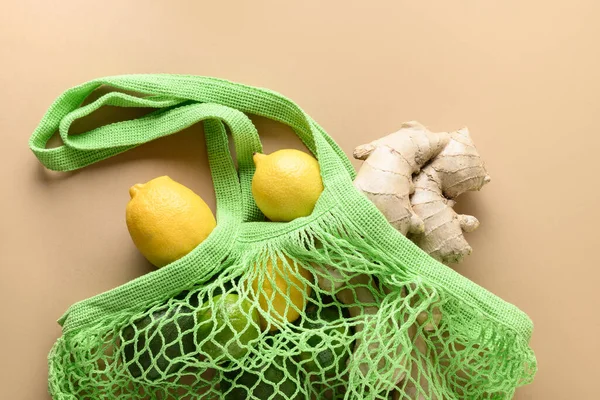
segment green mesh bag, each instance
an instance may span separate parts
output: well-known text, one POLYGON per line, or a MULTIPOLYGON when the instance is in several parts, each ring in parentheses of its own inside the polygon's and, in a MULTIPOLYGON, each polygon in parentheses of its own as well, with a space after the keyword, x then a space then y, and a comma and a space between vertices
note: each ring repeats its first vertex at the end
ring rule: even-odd
POLYGON ((531 382, 536 370, 536 359, 528 344, 533 324, 524 313, 431 258, 391 227, 374 205, 353 187, 354 170, 343 152, 325 132, 293 102, 274 92, 206 77, 166 75, 133 75, 97 79, 66 91, 53 104, 30 139, 30 148, 48 169, 63 171, 78 169, 203 121, 209 160, 217 201, 217 227, 203 243, 178 261, 107 292, 72 305, 59 321, 64 331, 49 353, 49 390, 54 399, 456 399, 510 399, 518 386, 531 382), (262 150, 257 131, 246 114, 259 115, 289 125, 318 159, 325 188, 312 214, 288 223, 266 222, 252 199, 250 184, 254 170, 252 153, 262 150), (156 110, 140 118, 109 124, 78 135, 67 135, 72 122, 106 105, 122 107, 150 107, 156 110), (101 85, 115 89, 84 106, 84 100, 101 85), (63 145, 46 149, 48 140, 58 129, 63 145), (229 151, 228 134, 233 137, 238 169, 229 151))

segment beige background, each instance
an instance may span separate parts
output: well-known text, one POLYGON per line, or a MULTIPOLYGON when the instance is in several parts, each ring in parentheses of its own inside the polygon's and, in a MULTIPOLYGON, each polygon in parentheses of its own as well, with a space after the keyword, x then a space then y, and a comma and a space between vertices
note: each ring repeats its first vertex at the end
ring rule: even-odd
MULTIPOLYGON (((483 225, 468 237, 476 252, 457 270, 526 311, 536 323, 532 344, 538 356, 539 372, 534 383, 517 391, 516 399, 597 399, 600 351, 598 242, 600 70, 600 2, 594 0, 312 1, 195 1, 5 1, 0 2, 0 211, 0 305, 0 385, 4 399, 46 399, 46 354, 61 331, 55 321, 71 303, 108 289, 152 270, 130 242, 124 221, 129 186, 166 173, 192 188, 214 205, 199 126, 72 174, 50 173, 42 169, 27 147, 27 139, 52 101, 65 89, 99 76, 141 72, 165 72, 210 75, 274 89, 295 100, 333 136, 348 154, 359 144, 394 131, 402 121, 416 119, 436 130, 453 130, 467 124, 494 180, 483 191, 460 198, 459 210, 477 215, 483 225)), ((297 145, 275 124, 257 120, 267 149, 297 145)), ((106 122, 110 115, 99 115, 97 122, 106 122)))

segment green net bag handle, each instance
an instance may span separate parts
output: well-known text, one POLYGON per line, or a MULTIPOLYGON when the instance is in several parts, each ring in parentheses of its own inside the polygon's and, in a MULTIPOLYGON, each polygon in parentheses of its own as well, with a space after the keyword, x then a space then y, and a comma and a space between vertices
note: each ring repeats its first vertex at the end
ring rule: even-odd
POLYGON ((218 105, 206 104, 180 105, 173 109, 168 106, 181 101, 163 101, 152 99, 141 99, 113 91, 89 105, 68 113, 60 122, 59 131, 64 144, 59 147, 49 149, 38 147, 51 132, 50 130, 34 136, 33 149, 51 170, 68 170, 119 153, 146 142, 176 132, 200 121, 207 120, 205 124, 210 167, 215 186, 219 218, 227 220, 232 218, 238 222, 243 219, 253 219, 250 215, 240 218, 239 214, 241 209, 250 214, 258 214, 246 184, 243 201, 240 199, 239 186, 235 168, 231 162, 224 127, 220 120, 227 121, 235 139, 241 182, 246 182, 251 179, 253 172, 251 156, 252 152, 262 150, 257 132, 249 119, 239 111, 218 105), (168 107, 141 118, 103 126, 76 136, 68 135, 69 127, 73 121, 89 114, 104 105, 140 107, 168 107))
MULTIPOLYGON (((294 103, 277 93, 212 78, 174 75, 131 75, 98 79, 68 90, 52 105, 31 137, 30 147, 41 162, 50 169, 66 171, 81 168, 156 138, 171 134, 199 121, 204 121, 209 161, 217 199, 217 226, 211 235, 188 255, 161 269, 71 306, 59 321, 63 326, 63 335, 55 344, 49 357, 50 373, 50 391, 58 398, 76 398, 94 393, 102 397, 113 398, 146 390, 157 390, 156 398, 181 392, 192 394, 199 385, 209 384, 213 395, 217 394, 214 384, 196 377, 196 384, 181 384, 171 381, 130 388, 132 381, 121 373, 122 365, 115 361, 114 370, 104 369, 104 377, 97 378, 111 357, 103 352, 118 344, 114 336, 126 322, 149 316, 162 303, 177 304, 179 294, 189 289, 204 290, 204 284, 227 264, 241 274, 256 274, 250 266, 285 256, 315 273, 317 267, 333 266, 346 273, 376 276, 386 293, 370 327, 355 333, 364 342, 354 351, 363 358, 348 364, 348 374, 344 381, 345 398, 387 398, 387 394, 374 393, 395 371, 382 372, 378 363, 372 360, 374 351, 368 341, 379 337, 391 348, 401 345, 405 352, 392 356, 384 350, 374 353, 386 366, 411 360, 416 378, 403 380, 402 390, 416 392, 420 399, 461 398, 510 398, 517 386, 530 382, 536 371, 536 359, 528 345, 532 330, 532 322, 524 313, 431 258, 393 228, 370 201, 351 186, 354 172, 348 159, 334 141, 294 103), (261 149, 257 131, 244 113, 260 115, 289 125, 318 159, 325 189, 312 214, 285 224, 260 222, 261 215, 252 199, 250 185, 253 172, 252 153, 261 149), (67 135, 73 121, 90 113, 103 105, 157 108, 155 112, 139 119, 111 124, 74 136, 67 135), (427 354, 437 352, 436 364, 418 355, 418 344, 410 342, 410 330, 422 309, 436 303, 442 312, 442 324, 421 340, 427 354), (110 93, 85 106, 80 106, 91 93, 103 85, 148 96, 143 98, 121 93, 110 93), (235 169, 229 150, 225 124, 229 127, 235 143, 239 170, 235 169), (64 144, 56 148, 46 148, 48 141, 57 129, 64 144), (426 385, 420 378, 429 369, 440 376, 426 385), (368 361, 372 372, 361 372, 359 364, 368 361), (390 332, 388 322, 396 327, 390 332)), ((279 343, 276 335, 260 343, 268 349, 254 355, 264 361, 275 354, 290 354, 284 342, 302 346, 302 333, 285 328, 285 341, 279 343)), ((287 396, 282 388, 276 394, 283 399, 299 398, 287 396)), ((344 325, 356 327, 357 319, 350 319, 344 325)), ((304 281, 318 291, 316 282, 304 281)), ((224 375, 227 370, 212 364, 224 375)))
POLYGON ((137 305, 165 295, 150 289, 159 281, 167 293, 174 293, 194 282, 202 282, 216 272, 211 267, 219 264, 222 251, 207 251, 219 255, 205 260, 205 269, 187 261, 196 254, 212 248, 214 243, 231 243, 238 228, 238 223, 260 219, 261 215, 253 200, 250 187, 254 166, 252 159, 253 152, 261 151, 261 144, 255 128, 243 112, 259 115, 279 121, 293 127, 300 138, 319 159, 325 187, 332 186, 337 178, 348 180, 353 176, 354 170, 340 148, 318 125, 291 101, 274 92, 207 77, 166 75, 135 75, 110 77, 94 80, 68 90, 59 97, 49 109, 30 139, 30 147, 40 162, 50 170, 67 171, 78 169, 126 151, 139 145, 176 132, 204 120, 211 173, 213 177, 217 202, 218 229, 197 249, 168 268, 164 268, 105 294, 97 296, 72 306, 59 320, 64 326, 65 332, 101 315, 137 305), (69 128, 74 121, 92 113, 103 106, 134 107, 149 107, 159 110, 141 118, 110 124, 76 135, 68 135, 69 128), (119 92, 109 92, 87 105, 80 107, 87 97, 103 85, 126 91, 150 94, 145 98, 119 92), (224 127, 218 120, 227 122, 235 142, 240 181, 234 168, 226 142, 224 127), (57 130, 63 142, 59 147, 47 148, 47 143, 57 130))
MULTIPOLYGON (((62 171, 78 169, 128 150, 136 146, 163 136, 177 132, 209 116, 195 115, 195 107, 178 107, 188 101, 221 104, 243 112, 265 116, 297 128, 300 137, 314 154, 321 145, 321 151, 329 151, 328 144, 339 157, 333 157, 334 162, 323 165, 323 178, 327 179, 338 171, 336 165, 339 161, 350 175, 354 176, 354 170, 343 152, 325 132, 293 103, 276 93, 212 78, 168 75, 136 75, 104 78, 89 82, 65 92, 51 107, 30 139, 30 146, 36 156, 48 169, 62 171), (67 135, 73 121, 89 114, 105 105, 124 107, 141 107, 158 108, 158 112, 139 119, 117 123, 74 136, 67 135), (148 97, 142 98, 118 92, 107 93, 92 103, 80 108, 81 103, 95 90, 102 85, 107 85, 123 90, 153 93, 148 97), (46 148, 47 143, 57 129, 64 144, 57 148, 46 148), (242 95, 255 96, 252 102, 244 103, 245 97, 231 97, 227 89, 240 91, 242 95), (277 108, 288 107, 283 113, 277 108), (317 141, 313 139, 313 129, 317 136, 317 141), (274 100, 279 104, 273 105, 274 100)), ((250 128, 234 135, 246 214, 256 216, 260 214, 253 203, 250 191, 250 183, 254 170, 251 154, 262 149, 255 127, 250 128)))

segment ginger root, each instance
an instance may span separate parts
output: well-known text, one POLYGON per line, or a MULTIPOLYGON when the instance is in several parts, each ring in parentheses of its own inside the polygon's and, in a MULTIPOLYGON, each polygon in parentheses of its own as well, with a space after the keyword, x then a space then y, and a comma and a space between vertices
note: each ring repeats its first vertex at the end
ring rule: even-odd
POLYGON ((441 310, 436 306, 434 306, 431 311, 431 318, 426 310, 422 312, 417 316, 417 323, 423 326, 423 330, 428 332, 433 331, 437 328, 440 323, 442 316, 441 310))
POLYGON ((399 131, 367 144, 357 147, 354 151, 354 157, 365 161, 357 174, 354 185, 361 191, 383 212, 390 223, 403 234, 424 232, 424 221, 412 209, 409 196, 414 192, 414 186, 412 180, 412 175, 420 171, 421 167, 440 152, 447 145, 449 138, 448 133, 432 133, 416 121, 403 123, 399 131))
POLYGON ((354 157, 365 161, 358 173, 354 183, 378 208, 395 228, 408 237, 431 256, 444 263, 457 263, 472 251, 462 233, 474 231, 480 223, 474 216, 457 214, 453 209, 456 197, 467 191, 479 190, 490 181, 481 158, 466 128, 450 133, 445 132, 433 133, 417 122, 403 123, 400 130, 368 144, 357 147, 354 152, 354 157))

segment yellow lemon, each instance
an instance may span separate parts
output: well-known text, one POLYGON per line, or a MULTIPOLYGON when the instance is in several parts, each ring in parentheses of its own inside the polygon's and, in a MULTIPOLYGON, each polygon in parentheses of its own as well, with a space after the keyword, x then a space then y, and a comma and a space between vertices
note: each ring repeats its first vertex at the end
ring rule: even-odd
MULTIPOLYGON (((264 267, 264 271, 254 271, 256 276, 252 282, 252 290, 259 303, 260 308, 269 316, 270 323, 270 331, 277 331, 283 322, 293 322, 300 316, 300 312, 305 308, 312 290, 309 284, 313 280, 310 272, 286 257, 286 262, 279 258, 275 267, 270 259, 264 267)), ((269 324, 265 319, 261 317, 261 327, 264 331, 269 324)))
POLYGON ((323 186, 318 161, 309 154, 293 149, 283 149, 268 155, 257 153, 253 156, 256 170, 252 180, 252 192, 257 205, 264 215, 272 221, 280 221, 287 222, 299 217, 307 216, 312 212, 317 201, 323 190, 323 186))
POLYGON ((202 199, 190 189, 174 181, 166 175, 154 179, 144 184, 136 184, 129 189, 131 199, 127 205, 126 212, 126 221, 129 232, 136 246, 145 257, 153 264, 158 267, 166 265, 186 255, 206 238, 216 226, 216 221, 210 209, 202 199))

